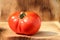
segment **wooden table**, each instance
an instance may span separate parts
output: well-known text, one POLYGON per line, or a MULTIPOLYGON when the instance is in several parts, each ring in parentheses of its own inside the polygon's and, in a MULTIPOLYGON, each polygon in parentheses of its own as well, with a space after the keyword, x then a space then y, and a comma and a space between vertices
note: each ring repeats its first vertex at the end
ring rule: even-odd
POLYGON ((43 22, 42 22, 40 30, 34 35, 30 36, 24 35, 19 35, 12 31, 9 27, 8 23, 6 22, 0 22, 0 40, 60 40, 60 23, 56 21, 50 21, 46 22, 47 21, 43 22))

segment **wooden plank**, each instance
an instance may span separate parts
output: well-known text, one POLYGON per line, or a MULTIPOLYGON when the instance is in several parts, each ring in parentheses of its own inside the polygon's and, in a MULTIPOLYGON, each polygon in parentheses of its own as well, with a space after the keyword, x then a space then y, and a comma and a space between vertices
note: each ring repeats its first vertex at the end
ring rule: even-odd
POLYGON ((8 16, 17 10, 21 10, 20 11, 24 9, 26 9, 28 11, 33 11, 37 13, 41 18, 42 20, 46 21, 55 20, 60 21, 60 0, 13 0, 13 3, 12 0, 0 0, 0 4, 1 2, 0 6, 2 6, 1 11, 1 21, 7 21, 8 19, 6 18, 10 17, 8 16))
POLYGON ((59 23, 60 22, 56 22, 50 21, 52 22, 42 22, 41 27, 41 28, 36 34, 31 36, 23 35, 19 35, 12 31, 9 27, 8 23, 6 22, 0 22, 0 27, 1 25, 0 30, 0 40, 60 40, 60 31, 58 26, 59 26, 60 24, 59 23), (57 25, 55 24, 58 23, 59 24, 59 25, 57 25))

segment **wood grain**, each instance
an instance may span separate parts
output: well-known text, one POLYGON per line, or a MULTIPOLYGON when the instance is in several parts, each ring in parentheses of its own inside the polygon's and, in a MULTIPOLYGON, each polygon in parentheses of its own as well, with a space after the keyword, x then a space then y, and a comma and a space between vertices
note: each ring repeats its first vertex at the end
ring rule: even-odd
POLYGON ((50 22, 42 22, 40 30, 34 35, 30 36, 24 35, 19 35, 12 31, 9 27, 8 23, 6 22, 0 22, 0 27, 1 25, 0 30, 0 39, 3 40, 60 40, 60 27, 59 29, 60 25, 59 22, 55 22, 54 20, 54 22, 52 21, 50 22), (57 24, 59 25, 56 25, 57 24))
POLYGON ((12 0, 0 0, 2 8, 1 6, 1 21, 7 21, 9 16, 9 15, 18 10, 19 11, 25 10, 28 11, 33 11, 37 13, 41 18, 43 21, 51 21, 55 20, 53 21, 57 20, 55 21, 60 21, 60 1, 58 0, 13 0, 13 3, 12 0))

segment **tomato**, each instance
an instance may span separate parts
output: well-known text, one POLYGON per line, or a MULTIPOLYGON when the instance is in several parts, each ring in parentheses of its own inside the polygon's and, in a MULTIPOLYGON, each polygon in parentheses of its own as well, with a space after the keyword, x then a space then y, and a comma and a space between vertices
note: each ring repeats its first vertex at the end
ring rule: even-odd
POLYGON ((40 28, 41 24, 41 20, 39 16, 34 12, 26 12, 28 11, 24 12, 17 11, 11 15, 10 16, 8 20, 9 27, 16 33, 20 34, 31 35, 37 33, 40 28))

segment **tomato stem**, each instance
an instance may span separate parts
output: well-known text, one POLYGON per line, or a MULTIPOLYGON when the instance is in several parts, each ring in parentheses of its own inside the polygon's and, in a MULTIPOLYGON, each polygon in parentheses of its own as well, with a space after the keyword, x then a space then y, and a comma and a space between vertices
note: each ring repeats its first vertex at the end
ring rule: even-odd
POLYGON ((23 19, 24 17, 25 16, 26 16, 25 12, 22 12, 22 14, 20 14, 20 18, 23 19))

